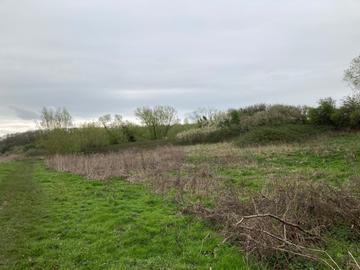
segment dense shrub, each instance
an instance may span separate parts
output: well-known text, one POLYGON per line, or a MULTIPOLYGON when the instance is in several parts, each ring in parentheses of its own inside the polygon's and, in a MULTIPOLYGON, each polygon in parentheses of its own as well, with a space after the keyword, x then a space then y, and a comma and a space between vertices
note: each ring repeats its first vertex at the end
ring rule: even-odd
POLYGON ((27 131, 27 132, 11 134, 7 135, 4 139, 0 140, 0 153, 4 153, 12 149, 13 147, 18 146, 24 146, 28 144, 33 144, 38 139, 41 134, 41 131, 27 131))
POLYGON ((44 150, 49 153, 73 153, 81 151, 81 142, 80 137, 78 133, 73 130, 55 129, 56 130, 48 131, 44 132, 44 133, 38 141, 37 144, 39 148, 44 150))
POLYGON ((310 125, 283 125, 285 126, 269 127, 271 126, 259 127, 251 130, 239 136, 239 138, 234 143, 239 146, 254 145, 261 145, 268 144, 281 143, 300 142, 319 134, 327 130, 327 128, 315 128, 310 125))
MULTIPOLYGON (((74 137, 74 143, 80 144, 80 148, 79 151, 81 152, 85 151, 89 149, 93 149, 111 144, 112 142, 112 137, 109 136, 109 133, 107 129, 97 127, 91 124, 84 126, 83 127, 76 130, 75 129, 73 134, 69 134, 70 136, 68 137, 74 137)), ((75 144, 74 147, 76 148, 75 144)))
POLYGON ((208 127, 204 127, 206 128, 200 128, 192 129, 182 132, 181 132, 176 136, 175 141, 176 143, 183 144, 209 143, 212 143, 221 141, 231 136, 232 135, 232 131, 228 129, 224 128, 208 127))
POLYGON ((288 124, 303 124, 306 120, 306 114, 304 109, 300 107, 289 106, 281 105, 273 105, 268 107, 266 110, 257 112, 253 115, 245 116, 240 118, 240 122, 239 124, 242 130, 249 130, 255 127, 264 126, 270 126, 288 124))
POLYGON ((337 128, 349 128, 353 129, 360 128, 360 98, 355 95, 346 97, 342 102, 341 106, 337 108, 334 100, 330 98, 320 99, 318 107, 313 108, 309 109, 309 123, 316 125, 331 125, 337 128))
POLYGON ((167 138, 171 140, 174 140, 179 133, 190 130, 196 128, 196 124, 176 124, 172 126, 167 135, 167 138))
POLYGON ((208 126, 179 133, 176 137, 176 142, 184 144, 206 143, 222 141, 234 136, 262 126, 279 126, 287 124, 303 124, 306 122, 307 114, 307 109, 303 107, 299 107, 282 105, 270 105, 260 104, 238 109, 229 109, 226 113, 218 114, 218 121, 214 121, 215 125, 208 126))
POLYGON ((331 98, 320 99, 318 107, 309 109, 309 119, 310 123, 318 125, 334 125, 334 118, 333 118, 336 112, 336 102, 331 98))
POLYGON ((233 127, 234 126, 238 126, 240 122, 240 114, 239 110, 233 109, 229 109, 227 113, 227 117, 225 121, 224 121, 225 126, 233 127))
POLYGON ((236 128, 241 130, 246 131, 259 126, 293 124, 297 123, 302 124, 306 122, 307 114, 307 110, 303 107, 299 107, 283 105, 270 105, 260 104, 238 109, 240 110, 230 109, 226 114, 226 116, 221 123, 220 127, 236 128))
POLYGON ((333 121, 335 122, 336 126, 341 127, 359 128, 360 126, 360 98, 356 96, 349 96, 344 99, 341 107, 337 110, 336 114, 332 116, 333 121))
POLYGON ((251 116, 259 112, 265 111, 266 110, 268 106, 265 104, 256 104, 254 105, 249 106, 242 108, 241 108, 238 110, 240 117, 243 116, 251 116))
POLYGON ((81 128, 65 130, 63 129, 57 129, 50 131, 44 132, 43 136, 39 139, 37 143, 39 148, 44 150, 49 153, 75 153, 89 151, 90 149, 94 149, 106 146, 111 144, 111 139, 106 129, 90 125, 88 125, 81 128))

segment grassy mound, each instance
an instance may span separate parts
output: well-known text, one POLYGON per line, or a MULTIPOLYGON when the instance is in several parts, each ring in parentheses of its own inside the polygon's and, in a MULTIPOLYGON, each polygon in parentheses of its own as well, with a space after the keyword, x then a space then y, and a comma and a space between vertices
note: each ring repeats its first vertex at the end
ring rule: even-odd
POLYGON ((286 125, 282 126, 269 126, 259 127, 251 130, 245 133, 235 140, 235 144, 239 146, 256 145, 274 144, 281 143, 301 142, 320 134, 328 130, 328 128, 322 127, 321 128, 308 125, 286 125))

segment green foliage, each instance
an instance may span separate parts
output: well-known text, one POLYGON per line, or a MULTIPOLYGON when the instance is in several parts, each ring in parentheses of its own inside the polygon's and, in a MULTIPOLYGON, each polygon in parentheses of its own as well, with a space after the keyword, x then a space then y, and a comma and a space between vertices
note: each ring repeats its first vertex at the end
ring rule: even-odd
POLYGON ((325 128, 315 128, 310 125, 285 125, 273 127, 269 126, 255 128, 239 136, 239 138, 235 140, 235 144, 239 146, 256 145, 263 145, 268 144, 281 143, 300 142, 320 134, 326 130, 325 128))
POLYGON ((175 140, 175 139, 177 135, 178 134, 182 132, 187 131, 191 129, 193 129, 197 127, 196 124, 176 124, 172 126, 167 135, 167 138, 171 141, 175 140))
POLYGON ((331 126, 341 129, 360 129, 360 95, 355 94, 345 98, 338 109, 334 100, 330 98, 321 99, 318 106, 313 108, 285 105, 273 105, 259 104, 238 109, 230 109, 226 112, 209 109, 199 109, 191 114, 192 124, 179 124, 176 110, 170 106, 140 107, 135 112, 136 116, 140 119, 143 125, 137 125, 122 119, 121 115, 102 115, 97 122, 86 124, 77 128, 68 128, 71 124, 71 115, 64 109, 55 110, 44 108, 42 112, 41 126, 47 130, 29 138, 24 135, 11 136, 0 142, 0 152, 8 151, 15 146, 33 144, 29 150, 32 154, 44 150, 49 153, 70 153, 102 151, 104 149, 114 149, 132 145, 128 144, 140 140, 139 146, 145 140, 165 140, 182 144, 208 143, 219 142, 261 127, 274 127, 288 125, 302 125, 308 123, 319 126, 331 126), (192 129, 196 126, 200 128, 192 129))
POLYGON ((229 123, 230 126, 235 126, 239 124, 240 123, 240 119, 241 113, 237 110, 233 109, 229 109, 228 111, 229 123))
POLYGON ((246 131, 256 127, 263 126, 277 125, 290 124, 303 124, 306 120, 306 109, 302 107, 289 106, 285 105, 270 105, 260 104, 238 109, 240 110, 230 109, 226 114, 220 126, 233 128, 235 127, 242 130, 242 131, 246 131))
POLYGON ((335 116, 336 112, 336 103, 333 99, 329 97, 329 98, 320 99, 318 107, 309 109, 309 119, 310 123, 317 125, 334 125, 334 119, 339 117, 335 116))
POLYGON ((38 147, 45 150, 50 153, 69 153, 67 152, 73 153, 81 151, 81 145, 79 137, 74 136, 74 131, 69 131, 61 129, 56 129, 51 131, 45 132, 42 136, 38 141, 38 147))
POLYGON ((270 105, 265 110, 256 112, 252 115, 240 117, 240 126, 242 130, 249 130, 256 127, 263 126, 272 126, 288 124, 302 124, 305 122, 306 118, 304 109, 300 107, 281 105, 270 105))
POLYGON ((355 129, 360 128, 360 99, 359 95, 354 95, 352 96, 347 96, 342 102, 341 107, 337 108, 334 100, 330 98, 322 99, 319 102, 319 107, 309 109, 309 123, 316 125, 331 125, 337 128, 348 128, 355 129))
MULTIPOLYGON (((136 125, 129 122, 123 121, 121 115, 115 115, 113 118, 110 114, 99 117, 99 122, 96 122, 85 124, 78 128, 63 128, 61 126, 49 124, 52 128, 47 129, 49 130, 43 132, 42 136, 37 141, 37 146, 41 149, 43 149, 49 153, 74 153, 95 151, 104 147, 111 145, 137 141, 136 140, 136 125)), ((53 115, 52 111, 45 110, 44 115, 53 115)), ((145 133, 142 128, 142 133, 145 133)))
POLYGON ((94 124, 88 124, 78 129, 73 129, 73 133, 67 134, 71 136, 68 137, 74 137, 74 144, 75 149, 77 144, 81 145, 79 151, 82 152, 86 151, 89 149, 94 149, 108 145, 112 143, 111 139, 106 129, 105 129, 98 127, 94 124))
POLYGON ((249 106, 242 108, 241 107, 238 111, 241 117, 242 116, 251 116, 259 112, 266 111, 267 107, 267 105, 265 104, 256 104, 254 105, 249 106))
POLYGON ((262 126, 278 126, 286 124, 302 124, 306 122, 306 108, 300 107, 281 105, 269 105, 261 104, 238 109, 240 110, 231 109, 226 113, 220 113, 212 114, 210 122, 206 117, 202 123, 206 120, 212 125, 200 125, 204 128, 193 129, 179 133, 176 137, 176 142, 182 144, 209 143, 223 141, 237 135, 262 126))
POLYGON ((360 97, 356 95, 352 96, 349 96, 344 99, 343 102, 342 106, 341 106, 338 111, 341 116, 341 120, 338 122, 336 122, 337 126, 343 127, 358 128, 360 127, 360 97))
POLYGON ((104 146, 110 144, 109 138, 107 133, 105 129, 101 128, 91 125, 87 125, 83 127, 78 129, 63 130, 65 129, 58 129, 46 132, 43 135, 37 142, 39 148, 44 149, 49 153, 76 153, 86 151, 86 150, 104 146))
POLYGON ((15 147, 24 146, 28 144, 34 144, 35 142, 40 136, 42 132, 40 131, 27 131, 27 132, 11 134, 8 135, 0 141, 0 153, 4 153, 9 151, 13 149, 15 147))
POLYGON ((91 123, 85 124, 79 128, 65 129, 57 129, 46 131, 44 131, 37 141, 36 145, 40 149, 44 149, 48 154, 61 153, 75 153, 99 151, 107 146, 123 144, 136 141, 137 140, 142 140, 146 130, 142 127, 137 126, 127 122, 123 122, 120 126, 111 125, 104 127, 99 126, 98 123, 91 123))

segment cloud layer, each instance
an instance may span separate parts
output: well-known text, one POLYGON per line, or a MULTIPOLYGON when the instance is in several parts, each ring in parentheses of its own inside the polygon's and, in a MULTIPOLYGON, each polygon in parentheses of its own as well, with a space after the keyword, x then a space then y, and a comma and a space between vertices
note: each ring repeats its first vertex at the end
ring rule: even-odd
POLYGON ((343 71, 354 57, 360 53, 360 15, 360 2, 356 0, 279 1, 259 0, 209 0, 187 1, 143 0, 121 1, 109 0, 51 1, 33 0, 21 1, 1 0, 0 7, 0 127, 7 132, 20 129, 11 124, 21 122, 23 126, 31 126, 42 106, 66 106, 76 118, 91 118, 104 113, 120 113, 130 116, 134 108, 141 105, 170 104, 178 108, 182 113, 204 106, 222 109, 260 102, 274 103, 313 104, 319 97, 330 96, 340 98, 349 92, 342 80, 343 71))

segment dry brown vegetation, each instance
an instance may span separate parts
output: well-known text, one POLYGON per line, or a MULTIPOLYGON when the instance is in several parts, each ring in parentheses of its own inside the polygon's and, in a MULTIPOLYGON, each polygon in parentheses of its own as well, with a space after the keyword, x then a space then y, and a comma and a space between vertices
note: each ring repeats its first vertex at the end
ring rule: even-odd
MULTIPOLYGON (((163 193, 174 189, 176 201, 182 205, 184 212, 195 214, 212 222, 222 233, 227 241, 239 246, 249 256, 271 263, 274 268, 282 269, 288 263, 299 257, 316 261, 331 269, 340 269, 340 265, 349 269, 357 269, 356 259, 350 251, 346 262, 337 263, 327 252, 324 235, 338 226, 346 227, 351 233, 353 240, 360 240, 360 178, 354 174, 351 181, 339 187, 335 187, 324 181, 313 182, 308 179, 310 173, 298 172, 293 173, 289 171, 286 175, 281 177, 276 173, 280 168, 263 168, 268 176, 261 191, 256 192, 228 183, 217 172, 218 168, 238 166, 251 169, 257 166, 257 157, 260 155, 271 159, 274 154, 289 154, 301 148, 297 145, 270 146, 241 149, 235 148, 228 144, 218 144, 186 147, 161 147, 150 150, 129 150, 117 153, 107 154, 53 156, 47 159, 47 165, 51 168, 83 175, 90 179, 104 180, 113 177, 122 177, 133 183, 144 183, 152 187, 154 191, 163 193), (205 202, 211 201, 214 207, 205 207, 205 202)), ((312 154, 318 155, 333 151, 330 147, 309 145, 307 150, 312 154)), ((350 162, 354 161, 352 154, 347 152, 345 158, 350 162)))
MULTIPOLYGON (((340 269, 339 265, 335 261, 324 249, 313 248, 314 245, 324 247, 323 234, 338 226, 346 226, 356 238, 360 240, 360 201, 358 197, 354 196, 354 192, 359 192, 359 183, 337 189, 323 183, 316 183, 310 182, 305 179, 291 179, 284 181, 270 183, 262 192, 254 194, 249 200, 242 200, 244 194, 232 190, 223 195, 212 210, 199 205, 188 207, 185 212, 194 213, 219 225, 226 240, 239 245, 245 250, 247 255, 253 254, 264 261, 268 261, 277 257, 282 257, 281 254, 286 253, 285 258, 289 263, 294 256, 299 256, 320 262, 332 269, 340 269)), ((283 268, 286 261, 278 260, 273 263, 279 268, 283 268)), ((356 266, 354 260, 349 260, 349 268, 356 266)))
POLYGON ((180 147, 162 147, 157 149, 147 150, 130 150, 117 153, 105 154, 79 155, 56 155, 48 158, 46 161, 48 167, 61 171, 70 172, 82 175, 90 179, 103 180, 113 177, 122 177, 133 183, 145 183, 152 187, 155 192, 164 192, 174 188, 178 192, 177 197, 180 200, 184 192, 199 195, 206 195, 217 189, 219 181, 214 181, 214 176, 206 166, 196 167, 185 164, 185 152, 180 147))
POLYGON ((13 161, 17 160, 21 160, 24 159, 24 156, 19 154, 11 154, 7 155, 0 155, 0 163, 5 162, 13 161))

